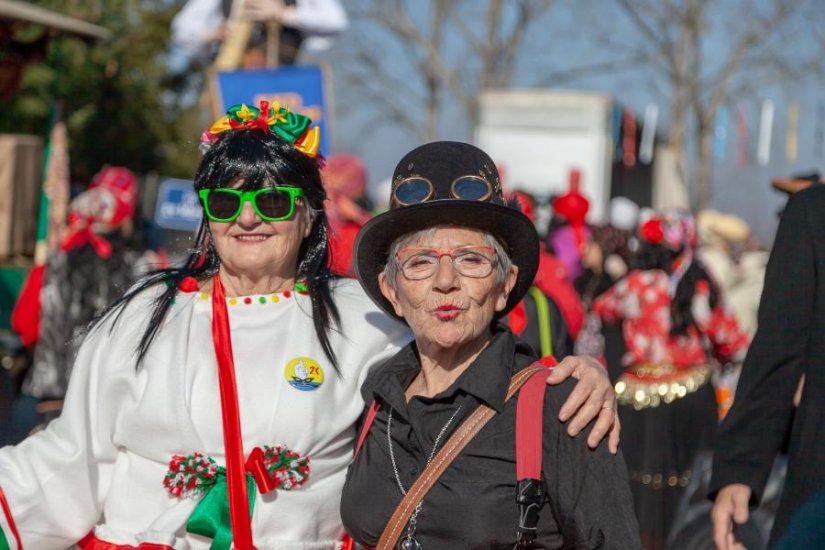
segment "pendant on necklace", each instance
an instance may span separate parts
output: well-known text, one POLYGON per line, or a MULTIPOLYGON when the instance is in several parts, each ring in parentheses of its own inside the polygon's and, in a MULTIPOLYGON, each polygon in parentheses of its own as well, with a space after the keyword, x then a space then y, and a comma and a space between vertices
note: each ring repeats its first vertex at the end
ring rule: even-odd
POLYGON ((398 550, 422 550, 422 546, 414 537, 408 536, 401 541, 398 546, 398 550))

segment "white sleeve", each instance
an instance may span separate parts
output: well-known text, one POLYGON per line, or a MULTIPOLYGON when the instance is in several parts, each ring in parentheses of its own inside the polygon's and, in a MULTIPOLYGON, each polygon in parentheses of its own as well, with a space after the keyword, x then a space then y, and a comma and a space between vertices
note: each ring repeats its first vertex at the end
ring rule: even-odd
POLYGON ((339 34, 347 28, 348 22, 346 13, 338 0, 298 0, 293 10, 287 10, 282 23, 305 32, 331 36, 339 34))
POLYGON ((197 56, 208 45, 209 41, 215 34, 224 22, 224 18, 221 9, 220 0, 189 0, 171 22, 171 33, 170 40, 173 45, 179 48, 189 56, 197 56))
MULTIPOLYGON (((28 438, 16 446, 0 448, 0 486, 8 504, 8 511, 25 548, 41 550, 67 548, 86 535, 99 520, 118 451, 112 440, 122 412, 132 400, 137 379, 131 334, 139 330, 124 315, 113 334, 109 331, 114 315, 105 320, 87 337, 77 356, 61 415, 44 430, 28 438)), ((8 514, 0 512, 0 525, 10 547, 14 550, 18 547, 10 528, 8 514)))

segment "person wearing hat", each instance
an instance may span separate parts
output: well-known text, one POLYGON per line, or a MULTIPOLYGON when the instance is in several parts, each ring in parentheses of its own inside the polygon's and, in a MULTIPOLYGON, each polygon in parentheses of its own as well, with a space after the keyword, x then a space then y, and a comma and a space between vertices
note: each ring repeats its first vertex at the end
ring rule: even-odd
POLYGON ((726 293, 734 286, 737 278, 737 266, 733 256, 732 249, 735 244, 746 242, 751 232, 749 227, 742 219, 737 216, 710 209, 706 209, 699 212, 696 217, 698 244, 697 255, 710 272, 716 281, 726 293))
MULTIPOLYGON (((81 549, 214 550, 339 550, 344 532, 339 512, 341 491, 354 446, 355 426, 365 407, 357 391, 372 366, 395 353, 410 340, 409 328, 380 312, 354 280, 333 277, 329 270, 325 194, 319 169, 319 132, 308 117, 264 101, 259 106, 235 105, 200 137, 203 155, 193 181, 205 214, 186 264, 153 273, 135 285, 97 320, 80 346, 61 416, 43 430, 17 445, 0 449, 0 548, 60 550, 76 544, 81 549)), ((578 363, 585 403, 591 391, 596 393, 596 408, 584 404, 579 421, 595 417, 609 384, 599 372, 578 363)), ((601 435, 611 426, 602 422, 601 435)))
MULTIPOLYGON (((416 339, 369 375, 362 388, 362 397, 373 405, 354 461, 349 470, 341 502, 342 519, 349 534, 359 543, 374 547, 385 530, 401 526, 387 524, 405 494, 461 424, 483 403, 496 412, 448 467, 412 512, 400 537, 400 548, 512 548, 521 511, 516 499, 515 450, 516 399, 505 400, 511 377, 533 364, 538 357, 500 321, 521 300, 532 283, 538 264, 539 239, 530 219, 504 203, 498 172, 487 154, 468 143, 433 142, 414 149, 399 162, 394 173, 390 210, 368 221, 357 236, 354 260, 359 283, 385 313, 409 325, 416 339)), ((585 547, 636 548, 640 547, 623 458, 602 446, 591 452, 583 436, 568 437, 558 417, 562 403, 573 387, 566 382, 539 396, 544 405, 541 454, 544 467, 533 544, 542 548, 585 547)), ((612 417, 612 400, 604 409, 612 417)), ((385 541, 394 548, 396 540, 385 541)))
POLYGON ((735 316, 725 305, 719 288, 693 253, 696 242, 694 221, 689 212, 670 210, 660 214, 649 214, 642 218, 638 229, 639 247, 631 261, 632 271, 594 301, 593 310, 606 323, 622 323, 626 352, 622 360, 624 371, 615 385, 619 405, 618 412, 627 435, 624 446, 643 543, 646 549, 665 549, 680 498, 691 477, 693 462, 699 449, 709 448, 718 418, 716 398, 711 379, 712 367, 743 359, 749 340, 738 326, 735 316))
POLYGON ((555 197, 551 200, 551 204, 556 222, 551 222, 551 229, 548 233, 547 242, 550 249, 563 264, 571 282, 575 281, 583 271, 582 256, 585 246, 590 236, 590 229, 585 219, 590 208, 589 200, 580 192, 581 171, 577 169, 571 169, 569 176, 569 188, 566 193, 555 197))
POLYGON ((33 349, 33 359, 22 386, 22 393, 16 405, 16 416, 10 424, 15 427, 8 440, 0 443, 17 443, 37 424, 56 417, 60 411, 84 332, 92 320, 140 278, 139 266, 142 251, 134 233, 134 218, 138 194, 138 179, 130 169, 119 166, 106 166, 96 173, 86 190, 78 194, 69 204, 66 228, 58 248, 49 254, 44 265, 36 266, 29 275, 13 311, 12 325, 26 347, 33 349), (36 414, 27 415, 24 411, 32 410, 31 404, 36 414))

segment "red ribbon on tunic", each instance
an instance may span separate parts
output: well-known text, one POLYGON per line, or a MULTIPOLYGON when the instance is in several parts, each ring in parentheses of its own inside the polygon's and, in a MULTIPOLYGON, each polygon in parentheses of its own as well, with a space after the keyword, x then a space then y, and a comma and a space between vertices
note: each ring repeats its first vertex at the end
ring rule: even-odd
POLYGON ((245 469, 253 476, 259 491, 263 494, 267 494, 278 487, 278 481, 275 474, 270 475, 264 460, 264 451, 259 447, 255 447, 250 454, 245 464, 245 469))
POLYGON ((240 417, 228 314, 224 291, 218 274, 213 277, 213 305, 212 333, 218 368, 225 453, 226 457, 226 468, 230 513, 234 546, 238 550, 254 550, 251 529, 251 517, 249 508, 241 430, 240 417))
POLYGON ((11 513, 9 505, 1 486, 0 488, 0 506, 1 506, 7 522, 17 545, 18 550, 23 550, 23 546, 14 520, 11 513))

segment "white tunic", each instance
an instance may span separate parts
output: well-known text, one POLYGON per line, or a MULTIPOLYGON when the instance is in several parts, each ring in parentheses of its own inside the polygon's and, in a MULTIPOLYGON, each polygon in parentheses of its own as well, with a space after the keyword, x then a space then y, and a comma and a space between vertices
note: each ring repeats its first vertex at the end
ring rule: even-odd
MULTIPOLYGON (((224 449, 217 369, 211 333, 211 296, 199 293, 179 293, 141 367, 136 371, 134 350, 144 330, 155 293, 147 290, 129 304, 118 321, 111 316, 89 335, 79 353, 61 417, 19 445, 0 449, 0 482, 26 549, 64 549, 94 529, 97 537, 108 542, 135 545, 146 541, 186 549, 209 548, 210 539, 185 532, 185 524, 198 502, 170 495, 162 484, 171 456, 200 452, 224 466, 224 449)), ((257 549, 332 549, 343 532, 339 512, 339 499, 353 449, 354 425, 365 406, 358 390, 370 367, 387 358, 412 338, 407 328, 380 313, 354 280, 335 282, 332 295, 341 315, 341 330, 330 333, 341 373, 336 373, 318 342, 312 321, 309 296, 296 294, 227 299, 245 454, 257 447, 283 445, 311 459, 308 483, 290 491, 276 490, 266 495, 257 494, 251 525, 257 549), (290 361, 303 357, 319 363, 324 381, 312 391, 291 386, 286 370, 290 361)), ((0 524, 13 550, 16 545, 1 511, 0 524)))

